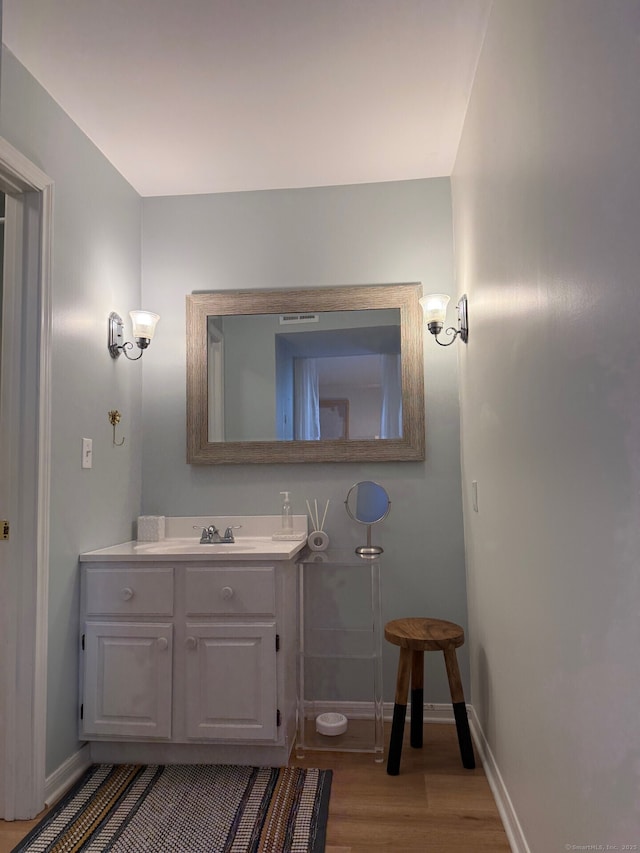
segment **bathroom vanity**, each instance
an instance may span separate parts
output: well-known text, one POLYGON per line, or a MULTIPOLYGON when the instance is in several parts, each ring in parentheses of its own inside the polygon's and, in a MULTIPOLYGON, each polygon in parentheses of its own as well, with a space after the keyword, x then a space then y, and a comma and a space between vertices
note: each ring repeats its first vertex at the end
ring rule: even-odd
MULTIPOLYGON (((129 542, 80 555, 81 596, 80 739, 90 742, 93 762, 286 764, 295 737, 296 715, 296 554, 304 547, 305 539, 282 541, 271 539, 280 517, 260 517, 215 519, 220 528, 241 525, 243 534, 232 544, 201 544, 192 526, 208 526, 209 518, 167 519, 167 539, 151 543, 129 542)), ((294 517, 295 529, 306 531, 306 516, 294 517)))

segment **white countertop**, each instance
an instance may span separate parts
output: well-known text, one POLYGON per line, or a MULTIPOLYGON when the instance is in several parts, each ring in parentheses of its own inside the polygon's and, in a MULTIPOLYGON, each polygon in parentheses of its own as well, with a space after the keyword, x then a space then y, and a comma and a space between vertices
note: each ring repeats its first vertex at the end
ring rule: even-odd
POLYGON ((290 560, 306 545, 306 539, 295 541, 284 541, 268 539, 263 537, 245 537, 236 539, 235 544, 199 544, 199 538, 187 539, 174 538, 155 542, 143 542, 131 541, 80 554, 80 562, 154 562, 199 561, 240 561, 269 559, 270 560, 290 560))
POLYGON ((294 530, 300 530, 300 538, 296 540, 274 540, 268 532, 278 530, 281 518, 272 516, 216 517, 215 524, 222 531, 228 526, 240 526, 245 535, 236 537, 233 544, 200 544, 199 535, 192 528, 209 526, 213 519, 205 517, 166 518, 167 538, 152 542, 142 542, 134 540, 79 554, 80 562, 145 562, 208 561, 291 560, 306 544, 307 521, 305 516, 294 516, 294 530))

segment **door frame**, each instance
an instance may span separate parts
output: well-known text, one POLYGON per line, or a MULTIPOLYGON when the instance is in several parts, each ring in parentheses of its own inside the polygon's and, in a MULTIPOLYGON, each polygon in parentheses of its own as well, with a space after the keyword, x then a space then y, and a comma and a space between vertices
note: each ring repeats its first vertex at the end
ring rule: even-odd
POLYGON ((5 269, 13 275, 10 287, 5 280, 2 319, 4 402, 0 426, 3 439, 0 452, 8 477, 0 510, 11 522, 10 539, 0 543, 0 586, 4 593, 0 598, 0 631, 2 642, 0 669, 0 817, 7 820, 32 818, 43 809, 45 796, 46 714, 51 438, 51 284, 53 180, 6 141, 0 137, 0 190, 6 193, 8 213, 5 251, 7 255, 5 269), (8 223, 18 217, 22 227, 16 228, 8 223))

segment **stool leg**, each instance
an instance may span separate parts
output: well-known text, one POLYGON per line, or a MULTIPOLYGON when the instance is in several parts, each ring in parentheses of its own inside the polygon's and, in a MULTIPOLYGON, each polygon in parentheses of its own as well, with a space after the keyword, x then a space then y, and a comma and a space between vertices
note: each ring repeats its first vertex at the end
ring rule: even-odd
POLYGON ((398 665, 394 710, 390 740, 387 767, 387 774, 392 775, 398 775, 401 757, 410 673, 410 660, 411 654, 409 649, 401 647, 398 665))
POLYGON ((424 674, 424 652, 420 650, 413 650, 411 658, 411 710, 410 733, 410 746, 416 748, 421 748, 423 745, 423 724, 424 702, 423 694, 424 674))
POLYGON ((454 648, 443 649, 455 719, 461 757, 463 765, 466 769, 475 769, 475 760, 468 720, 461 679, 458 666, 456 652, 454 648))

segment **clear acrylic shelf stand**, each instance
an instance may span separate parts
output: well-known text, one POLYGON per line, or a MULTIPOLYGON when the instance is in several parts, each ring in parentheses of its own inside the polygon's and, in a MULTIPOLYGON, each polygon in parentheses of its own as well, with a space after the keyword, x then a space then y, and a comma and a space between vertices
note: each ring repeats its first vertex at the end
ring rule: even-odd
POLYGON ((353 552, 330 549, 324 552, 304 553, 298 560, 299 583, 298 632, 298 700, 296 756, 301 759, 307 751, 373 752, 376 763, 384 760, 382 673, 382 633, 380 584, 381 558, 364 558, 353 552), (342 712, 348 719, 347 732, 336 736, 316 733, 315 718, 319 713, 342 712))

